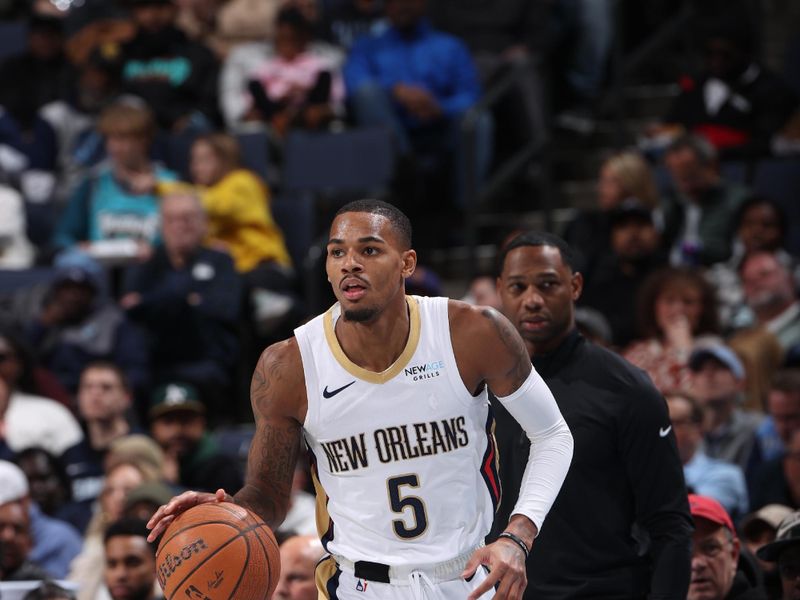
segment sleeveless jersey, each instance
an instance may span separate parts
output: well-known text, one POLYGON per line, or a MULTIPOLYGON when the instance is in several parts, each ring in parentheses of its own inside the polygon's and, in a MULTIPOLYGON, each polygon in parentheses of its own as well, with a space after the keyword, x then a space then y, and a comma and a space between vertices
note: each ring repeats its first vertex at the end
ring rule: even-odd
POLYGON ((349 361, 340 346, 333 329, 340 312, 339 304, 295 331, 302 358, 308 402, 303 434, 311 456, 312 474, 317 494, 317 527, 327 551, 354 561, 363 560, 399 566, 425 564, 449 560, 482 543, 489 530, 500 496, 493 422, 485 389, 475 398, 464 385, 459 374, 450 339, 447 298, 407 297, 411 328, 406 347, 395 363, 381 373, 370 372, 349 361))

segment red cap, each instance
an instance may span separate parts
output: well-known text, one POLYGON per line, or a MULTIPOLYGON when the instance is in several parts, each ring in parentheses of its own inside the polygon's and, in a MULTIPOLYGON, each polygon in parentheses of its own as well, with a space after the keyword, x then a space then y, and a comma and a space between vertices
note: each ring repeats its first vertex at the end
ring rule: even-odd
POLYGON ((689 494, 688 498, 692 517, 697 518, 703 518, 717 524, 726 527, 736 538, 736 531, 732 521, 727 512, 718 501, 710 497, 693 494, 689 494))

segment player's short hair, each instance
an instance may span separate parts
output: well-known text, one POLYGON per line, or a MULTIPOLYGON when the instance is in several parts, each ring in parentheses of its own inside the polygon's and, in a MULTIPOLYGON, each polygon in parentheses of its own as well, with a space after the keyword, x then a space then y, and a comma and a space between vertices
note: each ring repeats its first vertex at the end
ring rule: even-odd
POLYGON ((118 135, 129 135, 151 139, 155 136, 156 126, 155 119, 152 112, 144 103, 125 98, 112 104, 102 111, 98 120, 97 129, 103 136, 118 135))
MULTIPOLYGON (((111 539, 115 537, 141 537, 146 539, 150 533, 146 525, 146 521, 142 519, 131 517, 123 517, 113 522, 105 530, 103 538, 104 546, 111 539)), ((157 541, 147 543, 155 554, 157 547, 157 541)))
POLYGON ((575 256, 573 251, 569 245, 560 237, 547 232, 537 231, 528 231, 518 235, 501 247, 497 260, 497 275, 501 275, 508 254, 513 250, 523 247, 539 247, 543 246, 552 247, 558 249, 563 263, 571 270, 575 271, 575 256))
POLYGON ((383 201, 374 199, 362 199, 347 203, 337 211, 335 217, 351 212, 356 212, 374 214, 385 217, 391 224, 400 239, 404 250, 410 249, 412 245, 412 226, 408 217, 399 209, 393 205, 383 201))

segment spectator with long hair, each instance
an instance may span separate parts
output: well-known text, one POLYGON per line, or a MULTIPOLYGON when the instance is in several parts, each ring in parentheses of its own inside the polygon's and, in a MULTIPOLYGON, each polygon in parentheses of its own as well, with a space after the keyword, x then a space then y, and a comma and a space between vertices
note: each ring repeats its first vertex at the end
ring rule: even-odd
POLYGON ((719 329, 717 306, 714 291, 699 271, 685 268, 668 267, 652 273, 639 290, 637 301, 637 315, 640 337, 626 348, 623 354, 628 360, 648 373, 658 389, 685 389, 689 381, 688 358, 693 347, 700 336, 718 335, 719 329))

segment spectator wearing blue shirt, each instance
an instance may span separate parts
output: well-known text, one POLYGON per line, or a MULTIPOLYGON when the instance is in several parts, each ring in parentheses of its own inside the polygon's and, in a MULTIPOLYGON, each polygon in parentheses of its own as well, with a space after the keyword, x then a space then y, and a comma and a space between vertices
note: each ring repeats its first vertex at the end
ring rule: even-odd
POLYGON ((800 369, 786 369, 776 373, 771 383, 767 399, 767 409, 768 415, 756 431, 756 437, 762 459, 766 461, 777 459, 782 457, 785 448, 794 432, 800 429, 800 369))
MULTIPOLYGON (((358 40, 353 47, 344 68, 345 83, 349 102, 356 121, 361 126, 388 126, 395 135, 398 148, 402 155, 414 153, 439 165, 449 156, 454 156, 455 196, 460 199, 463 193, 465 161, 459 128, 461 118, 478 101, 480 93, 477 73, 467 47, 457 38, 434 29, 426 17, 426 0, 387 0, 385 6, 388 28, 358 40)), ((478 181, 488 168, 491 125, 486 117, 479 120, 475 152, 478 181)))
POLYGON ((707 456, 702 449, 703 434, 702 429, 704 416, 702 408, 697 401, 688 394, 676 392, 666 394, 670 418, 674 431, 679 454, 682 462, 687 485, 694 493, 715 498, 734 518, 746 515, 748 508, 748 497, 744 474, 739 466, 707 456))
POLYGON ((68 571, 69 565, 80 551, 82 544, 81 536, 74 528, 63 522, 44 515, 36 504, 30 501, 29 485, 24 473, 18 466, 6 461, 0 461, 0 506, 3 510, 3 523, 5 531, 11 521, 16 520, 17 525, 21 524, 25 527, 9 539, 4 532, 2 542, 10 548, 4 550, 5 554, 19 554, 20 549, 25 549, 25 560, 42 569, 51 577, 64 578, 68 571))

